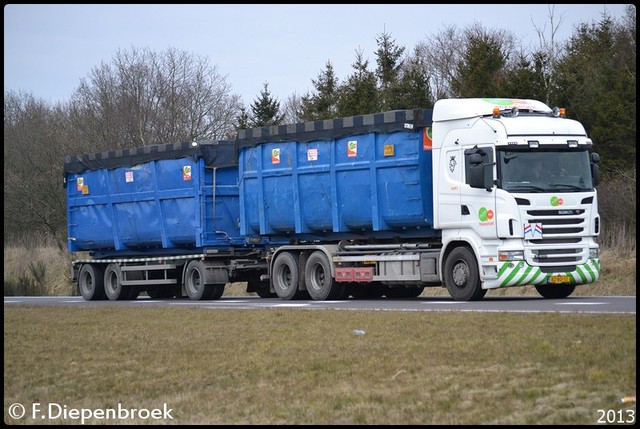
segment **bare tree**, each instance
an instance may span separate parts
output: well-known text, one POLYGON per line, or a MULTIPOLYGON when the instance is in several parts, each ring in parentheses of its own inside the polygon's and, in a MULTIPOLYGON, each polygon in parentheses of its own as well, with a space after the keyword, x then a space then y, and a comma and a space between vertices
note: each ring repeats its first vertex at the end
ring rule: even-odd
POLYGON ((554 78, 555 71, 558 60, 562 55, 562 46, 560 41, 556 38, 564 17, 560 16, 557 20, 555 14, 555 5, 547 5, 550 29, 547 35, 546 24, 541 28, 532 21, 538 36, 539 46, 537 57, 543 59, 541 63, 542 67, 542 75, 545 87, 544 91, 546 103, 550 103, 553 89, 555 85, 554 78))
POLYGON ((51 238, 62 248, 66 247, 65 222, 65 201, 62 172, 63 156, 59 150, 67 139, 64 133, 64 124, 67 120, 64 108, 59 105, 52 108, 43 101, 25 93, 5 92, 4 114, 4 236, 6 241, 28 232, 51 238))
POLYGON ((302 103, 303 105, 302 97, 298 95, 295 92, 287 98, 284 103, 282 110, 284 114, 284 118, 283 122, 287 124, 297 123, 304 121, 303 117, 303 113, 302 103))
POLYGON ((461 32, 454 26, 448 26, 435 35, 429 37, 428 42, 424 41, 418 42, 415 49, 416 56, 422 59, 421 63, 426 69, 426 73, 429 77, 429 81, 435 100, 443 98, 449 98, 454 96, 451 86, 456 68, 456 65, 462 57, 464 50, 464 39, 461 32))
POLYGON ((226 80, 208 60, 186 52, 171 48, 161 54, 145 49, 133 48, 128 51, 118 51, 110 64, 103 63, 91 71, 88 79, 83 79, 72 97, 71 109, 72 119, 85 140, 92 142, 92 150, 110 150, 198 139, 223 139, 232 131, 240 106, 239 96, 231 93, 231 89, 226 80))

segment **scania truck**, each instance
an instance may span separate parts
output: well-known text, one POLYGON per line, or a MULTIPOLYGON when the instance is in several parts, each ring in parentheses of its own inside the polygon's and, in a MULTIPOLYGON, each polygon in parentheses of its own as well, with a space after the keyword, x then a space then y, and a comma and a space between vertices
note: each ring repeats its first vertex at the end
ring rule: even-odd
POLYGON ((489 289, 532 285, 544 298, 565 298, 578 286, 595 282, 600 272, 597 238, 601 228, 597 204, 598 156, 582 124, 541 102, 524 99, 439 99, 432 109, 401 110, 302 123, 240 130, 235 140, 151 146, 136 150, 68 157, 64 163, 70 252, 87 252, 89 256, 72 262, 72 275, 84 299, 133 299, 144 289, 153 297, 186 296, 192 299, 219 299, 227 282, 244 281, 262 297, 323 300, 354 298, 396 298, 420 296, 425 287, 445 287, 455 301, 481 300, 489 289))
POLYGON ((361 297, 406 297, 420 295, 426 286, 445 286, 454 300, 480 300, 489 289, 533 285, 544 298, 563 298, 571 294, 576 286, 597 281, 600 269, 596 239, 601 229, 597 206, 598 155, 591 152, 593 145, 580 122, 566 118, 564 112, 532 99, 439 99, 432 110, 397 111, 309 123, 241 131, 238 138, 239 145, 241 236, 291 240, 289 245, 277 247, 271 257, 269 274, 272 290, 284 300, 307 293, 315 300, 342 298, 346 295, 361 297), (545 170, 538 176, 529 167, 540 163, 545 170))

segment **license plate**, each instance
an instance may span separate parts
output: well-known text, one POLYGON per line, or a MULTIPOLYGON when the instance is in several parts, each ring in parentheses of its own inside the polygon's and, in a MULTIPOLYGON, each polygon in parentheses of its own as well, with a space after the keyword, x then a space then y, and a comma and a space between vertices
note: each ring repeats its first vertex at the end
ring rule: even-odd
POLYGON ((569 283, 572 281, 571 280, 570 276, 553 276, 549 278, 549 283, 569 283))

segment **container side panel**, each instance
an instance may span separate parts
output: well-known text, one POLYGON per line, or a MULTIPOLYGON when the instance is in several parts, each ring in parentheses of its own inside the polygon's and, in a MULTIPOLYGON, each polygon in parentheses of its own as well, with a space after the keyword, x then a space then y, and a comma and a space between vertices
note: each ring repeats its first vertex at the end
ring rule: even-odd
POLYGON ((204 158, 195 159, 188 157, 173 159, 160 159, 130 166, 86 171, 81 173, 67 173, 69 251, 114 251, 122 254, 157 249, 169 249, 191 251, 196 248, 209 247, 226 247, 245 244, 239 233, 239 210, 238 171, 235 166, 214 168, 205 166, 204 158), (214 194, 214 180, 217 181, 214 194))
POLYGON ((68 231, 68 248, 70 252, 109 248, 114 248, 118 239, 114 226, 113 213, 111 209, 108 191, 108 178, 105 170, 67 174, 67 184, 66 189, 68 205, 67 215, 68 231))
POLYGON ((243 208, 243 223, 245 231, 275 237, 318 239, 420 237, 432 236, 438 233, 432 229, 433 207, 431 153, 423 143, 423 129, 388 133, 366 133, 329 140, 267 142, 240 148, 241 204, 243 208))

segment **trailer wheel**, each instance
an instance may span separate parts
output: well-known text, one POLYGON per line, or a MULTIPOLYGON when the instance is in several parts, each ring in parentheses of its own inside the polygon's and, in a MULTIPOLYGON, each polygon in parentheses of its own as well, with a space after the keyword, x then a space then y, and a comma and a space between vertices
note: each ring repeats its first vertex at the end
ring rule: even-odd
POLYGON ((341 295, 345 288, 344 284, 335 282, 331 275, 331 267, 328 259, 324 252, 320 251, 316 251, 310 255, 307 261, 305 269, 305 283, 310 297, 315 300, 331 300, 336 299, 341 295))
POLYGON ((295 299, 300 296, 298 289, 299 277, 300 271, 298 257, 288 252, 281 252, 276 258, 273 264, 273 285, 276 293, 282 300, 290 300, 295 299))
POLYGON ((478 268, 478 264, 472 251, 465 247, 458 247, 453 250, 446 259, 444 270, 444 282, 451 297, 458 301, 474 301, 482 299, 486 293, 486 290, 481 288, 481 285, 478 268))
POLYGON ((139 291, 137 287, 122 287, 122 272, 121 267, 117 264, 112 263, 107 266, 104 273, 104 290, 106 295, 109 300, 128 300, 137 298, 138 293, 139 291))
POLYGON ((556 285, 540 284, 535 286, 536 289, 541 296, 548 299, 560 299, 565 298, 572 294, 575 289, 575 285, 570 284, 568 285, 556 285))
POLYGON ((98 300, 104 300, 106 297, 104 289, 104 276, 102 267, 94 264, 84 264, 81 268, 78 277, 78 290, 81 296, 87 301, 98 300))
POLYGON ((201 261, 192 261, 188 264, 185 276, 185 287, 187 294, 191 300, 203 300, 218 299, 223 295, 225 285, 211 284, 206 284, 206 265, 201 261))

